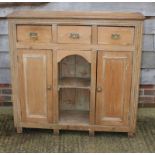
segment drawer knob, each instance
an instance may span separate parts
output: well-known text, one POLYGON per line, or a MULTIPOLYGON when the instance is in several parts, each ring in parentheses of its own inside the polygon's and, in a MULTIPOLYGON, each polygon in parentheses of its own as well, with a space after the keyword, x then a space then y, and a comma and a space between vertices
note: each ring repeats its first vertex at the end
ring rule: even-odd
POLYGON ((119 40, 120 38, 120 34, 112 34, 111 37, 111 39, 115 40, 119 40))
POLYGON ((70 33, 70 36, 69 37, 73 39, 79 39, 80 37, 79 33, 70 33))
POLYGON ((101 92, 102 90, 102 88, 101 87, 97 87, 97 92, 101 92))
POLYGON ((34 40, 38 40, 38 34, 35 32, 31 32, 29 33, 30 39, 36 41, 34 40))
POLYGON ((51 90, 52 88, 51 84, 50 86, 49 84, 47 87, 47 90, 51 90))

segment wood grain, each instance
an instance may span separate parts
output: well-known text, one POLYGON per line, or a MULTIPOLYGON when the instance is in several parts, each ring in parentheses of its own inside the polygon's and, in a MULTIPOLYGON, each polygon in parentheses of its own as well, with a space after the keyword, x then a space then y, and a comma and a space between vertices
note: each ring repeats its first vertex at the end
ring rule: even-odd
POLYGON ((52 42, 52 27, 50 26, 44 26, 28 25, 18 25, 17 28, 17 42, 35 43, 37 42, 38 43, 45 43, 52 42), (31 33, 35 33, 37 35, 36 38, 36 39, 31 38, 31 33))
POLYGON ((42 122, 48 122, 48 118, 50 120, 52 119, 50 114, 52 110, 48 109, 51 107, 52 101, 53 100, 48 100, 51 95, 49 97, 48 92, 49 90, 51 93, 51 90, 46 89, 51 85, 52 88, 52 82, 51 84, 52 79, 51 64, 48 66, 47 62, 50 62, 50 59, 52 59, 51 54, 49 58, 47 53, 51 51, 42 51, 44 50, 38 51, 27 50, 29 51, 22 50, 24 51, 19 51, 18 56, 18 68, 20 75, 19 79, 20 83, 20 101, 22 117, 22 121, 25 122, 33 122, 37 123, 42 122))
POLYGON ((91 26, 58 26, 58 43, 74 43, 89 44, 91 43, 91 26), (71 34, 75 35, 79 35, 77 37, 79 38, 73 38, 72 39, 71 34))
MULTIPOLYGON (((140 73, 141 54, 142 26, 144 17, 138 13, 93 12, 41 12, 26 11, 11 14, 9 17, 9 25, 12 77, 13 92, 14 122, 18 132, 22 132, 22 127, 44 128, 54 129, 54 133, 59 133, 59 129, 78 130, 88 130, 92 136, 95 131, 127 132, 130 134, 135 132, 136 124, 137 107, 138 99, 138 89, 140 73), (27 35, 31 32, 39 33, 39 39, 35 41, 31 40, 27 35), (80 37, 76 40, 69 38, 69 33, 78 33, 80 37), (119 40, 113 40, 111 37, 113 33, 121 35, 119 40)), ((118 38, 115 35, 114 39, 118 38)))
POLYGON ((61 11, 53 12, 55 11, 51 12, 31 11, 19 11, 12 13, 9 16, 8 14, 8 18, 16 18, 16 19, 20 18, 24 19, 23 18, 56 18, 66 18, 73 19, 71 18, 78 19, 115 19, 122 20, 126 19, 131 20, 143 20, 144 18, 144 16, 140 13, 136 13, 118 12, 110 12, 96 11, 86 12, 88 11, 82 12, 76 12, 78 11, 70 12, 61 11))
POLYGON ((105 27, 102 26, 98 27, 98 44, 108 44, 115 45, 113 44, 120 45, 132 45, 134 42, 134 28, 124 27, 105 27), (115 36, 117 37, 118 35, 118 38, 115 39, 115 36), (112 38, 113 36, 114 38, 112 38))
POLYGON ((130 113, 129 108, 130 95, 131 79, 131 70, 132 66, 131 62, 131 53, 129 52, 123 52, 125 53, 119 52, 107 52, 99 51, 98 56, 97 85, 97 93, 96 114, 96 123, 98 124, 113 125, 128 125, 128 114, 130 113))

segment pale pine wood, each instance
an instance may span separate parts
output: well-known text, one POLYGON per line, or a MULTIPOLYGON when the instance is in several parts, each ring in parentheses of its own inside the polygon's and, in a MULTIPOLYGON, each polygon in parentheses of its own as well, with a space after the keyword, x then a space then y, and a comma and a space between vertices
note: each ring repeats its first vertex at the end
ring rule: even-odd
POLYGON ((88 89, 82 88, 78 89, 80 88, 71 88, 69 89, 63 89, 59 90, 59 104, 60 110, 73 110, 77 109, 75 110, 89 111, 90 103, 90 91, 88 89))
POLYGON ((136 129, 137 116, 138 104, 139 89, 140 77, 140 70, 142 50, 142 42, 143 26, 143 22, 138 22, 135 29, 135 38, 136 44, 135 42, 136 48, 136 52, 133 53, 133 58, 134 56, 133 62, 133 66, 134 66, 132 71, 132 75, 134 75, 132 79, 131 90, 131 102, 132 104, 130 106, 131 111, 130 116, 130 131, 131 133, 135 133, 136 129))
POLYGON ((43 128, 54 129, 54 133, 59 133, 60 129, 75 130, 87 130, 91 136, 97 131, 128 132, 128 135, 134 134, 136 127, 136 121, 140 72, 141 56, 141 45, 143 25, 143 21, 144 17, 138 13, 93 12, 31 12, 17 12, 9 16, 9 32, 10 38, 11 60, 12 76, 13 96, 14 122, 18 132, 22 133, 22 127, 31 128, 43 128), (74 41, 65 34, 79 33, 79 37, 74 41), (39 34, 39 37, 33 39, 29 37, 30 31, 39 34), (119 40, 111 38, 111 34, 120 34, 119 40), (25 86, 30 89, 26 95, 24 94, 25 86), (25 109, 26 102, 29 107, 29 109, 25 109), (27 103, 25 97, 31 100, 27 103), (43 74, 36 77, 37 73, 43 74), (30 113, 33 113, 34 118, 32 118, 30 113), (30 76, 31 80, 25 80, 30 76), (35 107, 35 101, 39 104, 35 107), (22 38, 20 42, 17 38, 22 38), (60 111, 63 111, 62 116, 60 111), (102 90, 99 89, 101 85, 102 90), (85 113, 89 115, 82 115, 85 113))
POLYGON ((86 59, 90 64, 91 62, 91 52, 89 51, 81 51, 71 50, 73 51, 65 50, 59 50, 58 54, 57 55, 57 62, 59 62, 63 59, 68 56, 77 55, 81 56, 86 59))
POLYGON ((71 18, 78 19, 115 19, 122 20, 126 19, 131 20, 143 20, 145 17, 140 13, 122 12, 111 12, 105 11, 107 12, 101 11, 92 11, 79 12, 75 11, 73 12, 59 11, 52 12, 30 11, 18 11, 13 13, 12 13, 7 17, 10 18, 21 19, 26 18, 24 19, 31 18, 44 18, 50 19, 54 18, 62 19, 66 18, 73 19, 71 18))
POLYGON ((51 128, 55 129, 53 128, 57 128, 61 130, 62 129, 66 130, 70 130, 85 131, 89 131, 90 129, 96 131, 106 131, 110 132, 108 131, 113 132, 128 132, 129 130, 130 129, 126 126, 107 126, 103 125, 105 126, 101 125, 103 126, 99 125, 95 125, 83 124, 73 124, 67 125, 69 124, 65 125, 67 124, 59 124, 55 125, 57 124, 53 124, 52 123, 51 128))
POLYGON ((112 44, 121 45, 132 45, 134 42, 134 28, 122 27, 105 27, 101 26, 99 27, 98 28, 98 43, 101 44, 109 44, 114 45, 112 44), (114 39, 113 40, 112 35, 119 35, 120 38, 116 39, 114 39))
POLYGON ((96 100, 96 94, 95 96, 96 90, 95 91, 96 87, 96 64, 97 58, 96 54, 97 56, 97 51, 93 51, 95 50, 91 51, 91 84, 90 99, 90 115, 89 113, 90 124, 95 124, 95 116, 96 110, 93 110, 97 108, 95 106, 96 100))
POLYGON ((71 110, 62 110, 64 111, 60 111, 60 119, 59 123, 62 124, 69 124, 67 125, 74 124, 81 124, 79 125, 84 124, 89 124, 89 112, 87 111, 83 111, 77 110, 79 111, 75 110, 77 111, 71 110))
POLYGON ((11 75, 12 79, 11 77, 12 89, 13 93, 12 97, 13 105, 14 121, 15 128, 16 127, 17 127, 19 120, 20 119, 16 117, 18 117, 17 98, 15 91, 16 93, 17 89, 16 91, 17 87, 16 85, 15 85, 17 77, 16 79, 15 75, 15 71, 16 67, 15 68, 14 58, 16 54, 15 53, 15 45, 13 41, 12 40, 14 37, 15 33, 14 29, 14 25, 13 25, 12 21, 10 21, 8 26, 9 28, 9 40, 10 54, 10 58, 11 64, 10 62, 11 66, 10 65, 11 69, 11 75))
POLYGON ((57 35, 58 37, 57 32, 57 24, 53 23, 52 26, 52 33, 53 43, 57 43, 57 35))
POLYGON ((14 124, 17 129, 17 132, 22 132, 22 125, 20 124, 21 120, 21 108, 19 102, 19 96, 18 79, 18 71, 17 67, 18 69, 17 62, 17 56, 15 42, 16 42, 14 38, 16 38, 16 27, 15 23, 11 20, 9 22, 9 36, 10 34, 9 40, 10 52, 11 50, 10 54, 11 62, 11 70, 12 84, 12 88, 13 96, 12 94, 13 106, 14 120, 14 124))
POLYGON ((103 49, 107 51, 118 51, 118 50, 123 52, 126 51, 134 51, 136 50, 134 46, 130 46, 114 45, 116 44, 112 45, 90 45, 84 44, 81 46, 80 46, 76 44, 36 44, 38 43, 34 44, 29 44, 29 45, 22 43, 16 43, 16 47, 20 49, 26 48, 27 49, 47 49, 62 50, 62 49, 69 50, 73 50, 74 52, 75 48, 77 50, 103 50, 103 49))
POLYGON ((47 93, 47 111, 48 123, 52 123, 53 121, 53 112, 54 114, 53 107, 54 107, 53 104, 53 53, 54 52, 50 51, 45 52, 47 53, 47 67, 46 65, 47 69, 47 80, 46 78, 47 82, 47 87, 46 85, 47 93))
POLYGON ((59 64, 60 74, 59 72, 61 78, 65 77, 63 78, 68 77, 72 77, 74 78, 75 76, 79 78, 83 78, 83 79, 85 78, 89 80, 90 74, 90 67, 91 67, 89 63, 85 60, 86 59, 80 56, 73 55, 68 57, 67 57, 62 60, 59 64))
POLYGON ((98 38, 98 29, 97 25, 92 25, 92 44, 97 44, 98 38))
MULTIPOLYGON (((73 77, 66 80, 68 81, 64 83, 63 81, 61 82, 60 83, 60 86, 59 85, 58 87, 56 83, 54 91, 55 96, 53 96, 57 98, 56 100, 55 98, 55 109, 57 110, 56 114, 57 114, 56 118, 56 122, 59 122, 59 117, 61 115, 59 112, 59 107, 58 98, 59 98, 62 97, 58 91, 61 86, 61 89, 63 84, 63 88, 75 88, 79 88, 79 87, 83 89, 84 86, 84 88, 90 87, 90 109, 89 120, 91 123, 94 122, 94 113, 95 113, 93 109, 95 106, 95 86, 96 76, 94 76, 96 73, 96 52, 94 51, 64 51, 60 50, 62 51, 57 51, 54 58, 56 64, 54 64, 55 68, 57 74, 54 74, 56 80, 57 78, 58 80, 58 74, 60 73, 58 69, 59 69, 58 66, 61 61, 65 59, 64 58, 75 55, 80 56, 81 56, 86 59, 87 62, 91 64, 91 83, 90 82, 85 85, 85 82, 84 83, 82 82, 83 88, 82 86, 80 86, 81 84, 81 79, 80 78, 76 78, 76 74, 75 77, 75 79, 73 77), (75 81, 76 80, 74 79, 78 80, 78 82, 76 82, 78 86, 76 87, 75 81), (69 82, 72 78, 74 81, 69 82), (58 117, 58 113, 59 115, 58 117)), ((76 102, 74 98, 74 100, 74 105, 76 102)), ((84 81, 87 79, 83 79, 82 81, 84 81)), ((60 82, 62 79, 60 77, 60 82)), ((60 98, 61 102, 63 101, 60 98)), ((76 119, 75 122, 73 123, 76 123, 76 119)), ((62 69, 62 66, 61 67, 62 69)))
POLYGON ((129 108, 131 79, 131 70, 132 66, 131 61, 131 53, 129 52, 107 52, 99 51, 98 56, 98 66, 97 75, 98 75, 97 80, 97 93, 96 114, 96 123, 102 125, 100 124, 111 125, 128 125, 128 115, 130 112, 129 108), (99 88, 102 90, 98 90, 99 88))
POLYGON ((74 43, 89 44, 91 43, 91 26, 58 26, 58 43, 74 43), (79 36, 79 38, 72 38, 69 36, 73 33, 78 34, 79 36))
POLYGON ((59 124, 51 123, 53 124, 46 123, 42 124, 44 123, 37 123, 39 124, 33 123, 21 123, 22 127, 29 128, 36 128, 51 129, 59 129, 70 130, 85 131, 89 131, 91 129, 95 131, 106 131, 110 132, 108 131, 115 132, 130 132, 130 131, 129 127, 125 126, 107 126, 103 125, 105 126, 98 125, 82 124, 73 124, 67 125, 69 124, 65 125, 67 124, 59 124))
POLYGON ((21 122, 20 125, 25 128, 38 128, 47 129, 51 129, 52 125, 51 127, 51 123, 40 122, 40 123, 26 122, 21 122))
POLYGON ((57 59, 57 51, 55 51, 57 50, 53 51, 53 104, 54 102, 53 109, 53 123, 58 123, 58 118, 59 112, 58 114, 59 108, 59 106, 58 101, 59 103, 58 96, 58 66, 57 62, 58 64, 57 59))
POLYGON ((18 127, 16 128, 17 132, 18 134, 19 132, 19 134, 23 132, 23 128, 22 127, 18 127))
POLYGON ((59 89, 60 88, 77 88, 86 89, 90 89, 90 79, 88 78, 77 78, 75 77, 76 78, 72 77, 74 78, 70 77, 72 78, 68 77, 64 78, 66 77, 60 79, 59 89))
POLYGON ((17 42, 35 43, 45 43, 52 42, 52 27, 50 26, 46 26, 30 25, 18 25, 17 28, 17 42), (30 33, 35 33, 37 34, 37 38, 35 39, 31 38, 30 33))
POLYGON ((42 122, 48 122, 48 118, 50 120, 52 119, 51 110, 52 112, 51 103, 52 105, 51 95, 49 95, 47 91, 52 91, 47 89, 49 85, 50 86, 52 87, 52 74, 51 69, 52 65, 50 59, 52 59, 51 55, 48 56, 48 52, 51 52, 49 51, 45 51, 41 50, 41 51, 30 50, 26 51, 27 50, 20 50, 18 54, 18 67, 20 75, 19 77, 20 87, 20 100, 22 116, 22 121, 25 122, 33 122, 37 123, 42 122))
POLYGON ((95 135, 95 131, 91 130, 89 130, 89 136, 93 136, 92 137, 95 135))

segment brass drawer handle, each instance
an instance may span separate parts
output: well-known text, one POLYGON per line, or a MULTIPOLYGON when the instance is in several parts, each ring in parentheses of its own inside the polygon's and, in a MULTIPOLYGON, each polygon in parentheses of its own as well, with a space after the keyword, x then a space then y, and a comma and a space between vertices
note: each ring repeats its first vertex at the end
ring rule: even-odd
POLYGON ((102 88, 101 87, 97 87, 97 92, 101 92, 102 90, 102 88))
POLYGON ((79 39, 80 37, 79 33, 73 33, 75 32, 69 34, 71 35, 69 37, 73 39, 79 39))
POLYGON ((111 39, 115 40, 119 40, 120 38, 120 34, 112 34, 111 37, 111 39))
POLYGON ((29 33, 30 39, 36 41, 34 40, 38 40, 38 34, 35 32, 31 32, 29 33))

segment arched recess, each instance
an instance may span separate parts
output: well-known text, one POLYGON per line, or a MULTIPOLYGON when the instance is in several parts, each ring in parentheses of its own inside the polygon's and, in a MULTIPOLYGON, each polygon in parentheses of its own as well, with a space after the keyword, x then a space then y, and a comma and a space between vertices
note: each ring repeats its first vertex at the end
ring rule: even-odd
POLYGON ((55 103, 54 110, 56 114, 54 120, 54 122, 71 122, 77 124, 85 124, 94 123, 94 111, 91 110, 94 109, 95 105, 95 100, 96 70, 96 51, 92 50, 70 50, 64 49, 66 50, 57 50, 53 52, 53 68, 54 72, 53 77, 54 81, 53 86, 53 95, 54 100, 53 102, 55 103))
POLYGON ((89 51, 58 51, 62 54, 58 54, 57 57, 57 62, 59 62, 63 59, 68 56, 75 55, 80 56, 84 58, 90 63, 91 63, 91 52, 89 51))
POLYGON ((68 55, 62 59, 58 62, 58 79, 60 79, 64 77, 73 78, 85 78, 90 79, 91 75, 91 65, 88 61, 87 59, 80 55, 76 54, 77 55, 68 55))

